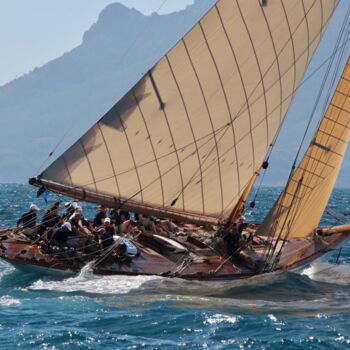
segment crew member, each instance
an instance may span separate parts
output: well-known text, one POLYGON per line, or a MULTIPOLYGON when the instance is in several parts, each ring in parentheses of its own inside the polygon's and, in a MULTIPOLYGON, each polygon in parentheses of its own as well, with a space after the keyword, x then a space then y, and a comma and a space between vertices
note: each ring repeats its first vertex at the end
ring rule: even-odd
POLYGON ((25 234, 31 237, 34 235, 36 227, 37 213, 39 209, 35 204, 31 204, 28 212, 24 213, 21 217, 17 222, 17 228, 22 223, 24 224, 22 225, 24 234, 25 234))
POLYGON ((99 210, 94 219, 94 225, 95 227, 99 227, 103 224, 104 220, 107 216, 107 208, 101 205, 99 208, 99 210))
POLYGON ((60 227, 55 230, 52 235, 51 239, 54 244, 61 245, 66 245, 69 237, 71 235, 72 231, 72 227, 70 223, 68 222, 66 222, 60 227))

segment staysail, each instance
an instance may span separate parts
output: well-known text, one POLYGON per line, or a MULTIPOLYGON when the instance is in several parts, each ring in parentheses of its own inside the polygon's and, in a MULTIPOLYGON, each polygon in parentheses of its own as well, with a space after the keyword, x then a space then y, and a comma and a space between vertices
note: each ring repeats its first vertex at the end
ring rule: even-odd
POLYGON ((347 63, 329 106, 302 160, 290 179, 283 192, 259 229, 257 234, 268 235, 273 235, 281 237, 305 237, 311 235, 317 227, 328 201, 334 186, 350 137, 350 58, 347 63))
POLYGON ((47 188, 70 195, 79 190, 89 194, 89 200, 99 202, 102 197, 110 202, 130 204, 129 208, 136 210, 161 210, 158 216, 169 216, 170 212, 180 219, 189 220, 194 217, 213 218, 227 217, 243 195, 252 178, 263 162, 266 152, 273 141, 288 109, 290 102, 326 26, 339 1, 327 0, 285 0, 281 1, 237 0, 219 0, 195 26, 162 58, 145 74, 141 80, 88 131, 41 174, 40 178, 47 188))

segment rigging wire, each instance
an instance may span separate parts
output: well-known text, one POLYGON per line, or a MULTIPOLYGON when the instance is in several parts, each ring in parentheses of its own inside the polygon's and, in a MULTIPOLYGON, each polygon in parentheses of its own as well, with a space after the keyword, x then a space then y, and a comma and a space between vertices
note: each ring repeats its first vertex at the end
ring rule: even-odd
MULTIPOLYGON (((275 62, 278 58, 281 53, 282 51, 283 53, 284 48, 288 43, 290 40, 291 39, 287 40, 285 44, 282 48, 279 53, 273 61, 265 73, 262 78, 270 71, 273 66, 275 62)), ((292 34, 292 36, 295 32, 303 22, 304 18, 298 23, 298 24, 295 29, 295 30, 292 34)), ((257 87, 258 87, 260 83, 259 81, 255 88, 252 92, 248 99, 253 95, 257 87)), ((160 7, 160 8, 165 4, 165 0, 160 7)), ((310 8, 310 11, 313 6, 313 4, 310 8)), ((241 109, 245 106, 243 105, 242 105, 241 109)), ((316 2, 315 0, 314 5, 316 2)))
MULTIPOLYGON (((331 69, 333 63, 333 59, 330 60, 326 70, 327 73, 325 74, 320 88, 317 97, 310 115, 308 123, 301 142, 296 156, 294 161, 294 165, 295 165, 299 155, 311 123, 315 114, 318 105, 323 92, 324 87, 328 78, 328 75, 331 69)), ((341 29, 338 35, 335 46, 333 52, 334 56, 337 53, 340 43, 342 37, 346 26, 346 22, 349 17, 350 6, 349 6, 341 29)), ((332 88, 334 86, 335 80, 337 76, 338 71, 337 69, 333 75, 331 83, 329 84, 327 96, 324 100, 323 108, 321 114, 324 115, 330 99, 332 88)), ((252 202, 255 206, 255 201, 257 196, 259 192, 265 176, 267 171, 265 171, 262 179, 258 187, 253 196, 252 202)), ((276 141, 279 135, 279 129, 276 135, 276 139, 271 145, 271 149, 266 158, 268 159, 272 152, 276 141)), ((342 54, 339 54, 336 66, 339 67, 342 58, 342 54)), ((345 35, 345 39, 349 37, 349 35, 345 35)), ((344 45, 341 51, 346 47, 344 45)), ((288 106, 290 107, 292 103, 288 106)), ((281 127, 283 123, 279 126, 281 127)))
MULTIPOLYGON (((191 179, 192 179, 192 183, 196 178, 196 174, 195 172, 187 185, 183 188, 179 195, 181 195, 186 187, 191 183, 191 179)), ((305 79, 293 92, 293 93, 288 96, 288 98, 295 93, 295 91, 307 80, 305 79)), ((239 113, 238 113, 236 117, 230 122, 230 126, 233 122, 233 121, 237 119, 243 112, 239 113)), ((158 181, 161 176, 160 176, 155 180, 151 182, 153 183, 156 181, 158 181)), ((223 127, 227 129, 226 130, 225 133, 228 129, 228 125, 226 125, 223 127)), ((133 168, 129 170, 134 172, 135 168, 133 168)), ((285 100, 278 104, 280 106, 285 100)), ((93 183, 97 183, 98 181, 94 181, 93 183)), ((267 72, 264 74, 266 75, 268 71, 267 69, 267 72)), ((242 107, 244 110, 244 105, 242 107)), ((211 166, 209 164, 209 166, 207 169, 211 166)), ((104 181, 102 180, 98 180, 100 181, 104 181)), ((271 68, 273 65, 272 63, 271 68)), ((114 174, 113 176, 110 177, 114 177, 114 174)), ((251 97, 250 95, 249 99, 251 97)), ((78 186, 81 187, 81 186, 82 185, 78 186)), ((283 51, 282 49, 281 52, 283 51)), ((277 58, 276 56, 276 58, 275 61, 277 58)), ((257 87, 259 84, 258 82, 258 84, 257 87)), ((234 145, 233 147, 235 147, 234 145)), ((227 153, 226 151, 225 153, 227 153)), ((219 158, 221 158, 220 156, 219 158)))
MULTIPOLYGON (((133 49, 137 42, 141 40, 141 39, 150 27, 153 22, 154 22, 155 18, 155 16, 150 16, 149 20, 143 27, 136 35, 133 41, 131 41, 129 45, 125 50, 123 54, 116 63, 116 66, 119 66, 125 59, 132 49, 133 49)), ((62 143, 67 136, 72 130, 78 121, 78 115, 72 122, 70 126, 63 135, 58 141, 57 143, 50 152, 47 157, 40 166, 38 170, 35 174, 38 174, 47 162, 56 151, 57 149, 62 143)), ((154 12, 158 12, 164 7, 168 0, 163 0, 159 7, 154 12)))
MULTIPOLYGON (((306 131, 305 131, 296 156, 289 176, 288 183, 292 177, 296 164, 298 158, 308 130, 316 110, 316 108, 319 103, 325 84, 328 79, 329 74, 335 58, 335 54, 339 49, 341 47, 340 53, 337 60, 335 69, 330 83, 326 100, 323 106, 322 114, 325 114, 325 112, 335 80, 341 67, 341 63, 347 46, 350 28, 349 16, 350 10, 350 5, 349 5, 346 16, 343 23, 342 28, 338 36, 333 53, 333 59, 329 63, 322 83, 316 100, 308 122, 306 131), (345 31, 345 35, 344 44, 340 45, 345 31)), ((290 233, 290 228, 292 224, 296 219, 298 215, 299 208, 301 204, 301 201, 299 201, 297 206, 294 210, 294 213, 289 221, 289 228, 287 232, 283 242, 277 254, 276 255, 272 266, 276 266, 278 262, 285 244, 286 240, 290 233)), ((266 261, 274 255, 275 249, 271 252, 269 251, 267 252, 266 261)), ((276 241, 275 246, 276 248, 281 234, 284 228, 280 228, 280 233, 276 241)), ((283 199, 279 201, 281 208, 277 208, 277 212, 281 210, 283 203, 283 199)), ((271 240, 275 236, 276 232, 273 232, 271 240)), ((289 213, 285 219, 287 220, 289 213)), ((321 121, 320 119, 319 124, 320 126, 321 121)), ((290 204, 290 208, 293 206, 290 204)), ((283 193, 281 198, 283 198, 283 193)), ((278 226, 276 224, 275 228, 278 226)))
MULTIPOLYGON (((36 172, 34 172, 34 176, 40 173, 45 165, 48 161, 55 153, 60 145, 61 145, 68 135, 72 130, 78 121, 78 115, 71 123, 70 125, 61 137, 57 142, 49 153, 45 160, 41 163, 36 172)), ((146 29, 150 27, 154 20, 156 16, 150 16, 149 22, 145 25, 143 29, 138 32, 135 38, 126 49, 124 53, 120 58, 116 65, 119 65, 125 59, 132 49, 147 31, 146 29)), ((22 195, 22 196, 30 190, 27 188, 22 191, 23 192, 18 192, 11 202, 6 206, 7 207, 0 212, 0 218, 5 217, 13 206, 14 203, 17 202, 18 198, 22 195)), ((168 0, 163 0, 159 7, 154 12, 158 12, 164 7, 168 0)))
MULTIPOLYGON (((328 62, 334 58, 335 53, 334 52, 323 61, 306 77, 301 81, 292 93, 287 96, 267 114, 269 115, 273 113, 275 109, 277 109, 282 104, 299 89, 309 80, 328 62)), ((124 174, 131 172, 135 170, 133 167, 109 176, 105 176, 86 183, 74 186, 72 187, 75 188, 86 187, 115 177, 124 174)), ((214 131, 215 133, 222 132, 226 133, 229 127, 236 119, 239 115, 234 119, 230 122, 225 124, 214 131)), ((163 176, 173 170, 177 165, 170 168, 162 175, 157 177, 153 180, 147 185, 142 188, 144 189, 149 187, 156 182, 163 176)), ((235 145, 231 146, 221 155, 220 159, 223 157, 235 147, 235 145)), ((141 164, 137 167, 139 168, 154 162, 156 160, 152 160, 141 164)), ((336 50, 337 52, 343 48, 350 40, 349 39, 344 43, 336 50)), ((161 156, 161 158, 167 157, 176 151, 171 151, 166 154, 161 156)), ((209 133, 201 138, 203 139, 209 136, 213 137, 213 133, 209 133)), ((209 138, 203 145, 198 147, 201 148, 205 146, 210 140, 209 138)), ((181 162, 187 160, 192 154, 184 158, 181 162)), ((193 142, 186 144, 186 147, 191 146, 193 142)), ((138 194, 133 194, 131 198, 135 197, 138 194)), ((209 165, 206 169, 210 168, 213 165, 209 165)), ((239 139, 236 143, 240 142, 239 139)), ((229 203, 227 207, 231 205, 229 203)), ((244 138, 245 136, 241 137, 244 138)))

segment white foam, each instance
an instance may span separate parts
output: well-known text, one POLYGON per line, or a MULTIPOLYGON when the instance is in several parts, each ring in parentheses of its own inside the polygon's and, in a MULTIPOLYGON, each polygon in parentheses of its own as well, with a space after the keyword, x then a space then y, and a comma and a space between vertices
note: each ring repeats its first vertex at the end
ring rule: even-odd
POLYGON ((335 264, 316 262, 309 267, 300 272, 303 275, 307 275, 311 279, 316 281, 346 285, 350 283, 350 266, 345 264, 335 265, 335 264))
POLYGON ((237 322, 238 321, 238 317, 221 314, 216 314, 212 316, 205 319, 204 323, 209 324, 229 323, 233 324, 237 322))
POLYGON ((271 321, 276 322, 277 322, 277 318, 272 314, 269 314, 268 317, 271 321))
POLYGON ((21 305, 21 302, 17 299, 11 297, 7 295, 0 297, 0 305, 3 306, 20 305, 21 305))
POLYGON ((132 290, 139 289, 146 282, 159 279, 161 277, 153 276, 100 276, 92 274, 89 265, 84 267, 78 276, 59 281, 51 281, 39 280, 34 283, 28 288, 34 290, 47 290, 67 292, 85 292, 87 293, 108 295, 117 294, 124 294, 128 293, 132 290))

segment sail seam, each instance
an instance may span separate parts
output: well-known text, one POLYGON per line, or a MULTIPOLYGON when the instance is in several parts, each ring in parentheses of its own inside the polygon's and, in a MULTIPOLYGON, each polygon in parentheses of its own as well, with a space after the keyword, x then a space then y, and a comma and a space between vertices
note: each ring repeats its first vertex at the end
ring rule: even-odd
MULTIPOLYGON (((201 22, 199 22, 199 26, 201 30, 204 39, 208 50, 209 52, 216 71, 218 78, 220 82, 222 92, 224 97, 228 112, 230 120, 232 122, 232 113, 228 100, 227 94, 223 83, 222 78, 220 73, 216 62, 212 51, 211 49, 201 22)), ((231 127, 233 135, 233 140, 235 143, 235 134, 233 126, 231 122, 231 126, 231 127)), ((222 205, 221 210, 223 214, 224 204, 224 199, 222 195, 222 205)), ((222 178, 220 178, 221 186, 222 187, 223 187, 222 178)), ((253 161, 255 164, 254 157, 254 153, 253 156, 253 161)))
POLYGON ((350 96, 346 94, 341 91, 337 90, 335 90, 337 93, 347 98, 348 97, 350 96))
POLYGON ((333 169, 335 169, 335 167, 321 160, 310 155, 306 153, 305 156, 317 162, 329 167, 333 169))
MULTIPOLYGON (((283 1, 281 1, 281 3, 286 20, 287 26, 288 26, 289 36, 289 42, 291 43, 292 47, 293 54, 293 58, 294 66, 293 64, 294 70, 294 74, 293 87, 292 91, 294 92, 295 91, 296 83, 297 72, 296 65, 296 55, 294 41, 294 37, 292 33, 291 27, 283 1)), ((278 59, 278 57, 275 58, 278 59)))
POLYGON ((342 107, 340 107, 340 106, 333 103, 330 103, 331 106, 336 108, 349 114, 350 114, 350 111, 342 107))
POLYGON ((336 124, 341 126, 342 127, 349 129, 349 126, 345 125, 346 124, 341 123, 338 121, 333 119, 326 116, 323 118, 326 119, 330 121, 335 123, 336 124))
POLYGON ((65 165, 68 175, 70 179, 71 184, 73 185, 73 183, 72 176, 67 163, 64 155, 62 155, 62 159, 65 165))
POLYGON ((134 154, 133 149, 132 149, 128 135, 126 131, 126 126, 125 128, 124 122, 121 115, 120 114, 119 110, 117 108, 117 111, 121 125, 123 129, 123 132, 125 136, 128 146, 131 158, 133 163, 140 190, 136 193, 139 193, 141 197, 141 201, 143 202, 143 190, 142 188, 140 176, 138 171, 134 154))
POLYGON ((178 81, 174 73, 172 65, 168 56, 169 55, 165 55, 170 70, 179 93, 185 112, 191 132, 193 139, 193 143, 195 146, 198 160, 201 183, 202 206, 203 214, 205 211, 205 203, 203 178, 202 167, 200 157, 199 149, 196 138, 195 137, 193 126, 191 120, 181 89, 178 81))
MULTIPOLYGON (((251 34, 239 4, 239 0, 236 0, 237 6, 239 12, 243 23, 249 38, 250 43, 257 65, 258 70, 260 75, 260 81, 263 92, 264 101, 265 109, 265 116, 267 116, 268 112, 267 107, 266 92, 264 79, 261 68, 259 58, 258 60, 258 55, 252 40, 251 34)), ((250 129, 250 135, 252 147, 253 159, 254 164, 253 166, 254 170, 256 168, 255 157, 254 142, 252 132, 252 121, 250 117, 249 121, 250 129)), ((267 148, 268 146, 268 141, 266 146, 267 148)))
POLYGON ((300 169, 302 172, 311 174, 312 175, 322 179, 322 180, 325 178, 320 175, 308 169, 300 167, 297 168, 300 169))
MULTIPOLYGON (((223 202, 223 190, 221 180, 221 170, 220 159, 219 161, 220 156, 216 138, 215 133, 214 125, 211 116, 208 104, 206 100, 202 85, 197 72, 186 44, 185 38, 183 38, 182 41, 186 52, 190 62, 192 68, 197 80, 201 93, 206 110, 208 115, 212 130, 212 134, 214 138, 215 145, 212 150, 216 149, 218 168, 219 175, 220 181, 220 187, 221 199, 223 202)), ((208 155, 208 157, 211 152, 211 150, 208 155)))
MULTIPOLYGON (((298 218, 301 214, 301 212, 298 213, 298 209, 297 207, 295 211, 296 213, 294 219, 294 221, 298 219, 298 218)), ((321 185, 322 183, 326 178, 326 177, 324 178, 314 186, 315 188, 321 185)), ((303 198, 305 198, 307 196, 311 195, 311 192, 310 192, 303 194, 303 198)), ((341 157, 342 157, 345 155, 334 152, 332 153, 335 153, 341 157)), ((346 128, 344 128, 341 135, 343 135, 346 130, 346 128)), ((309 184, 312 180, 312 176, 310 176, 309 179, 309 184)), ((340 116, 340 112, 339 112, 336 118, 339 118, 340 116)), ((322 169, 318 171, 321 173, 323 172, 323 169, 322 169)), ((329 160, 331 156, 328 152, 327 153, 329 154, 328 159, 329 160)), ((320 177, 315 174, 311 174, 318 177, 320 177)), ((316 168, 317 164, 315 164, 314 169, 316 168)), ((345 103, 345 102, 346 101, 342 102, 345 103)), ((299 206, 301 205, 300 203, 299 206)))
POLYGON ((95 176, 87 153, 83 142, 81 138, 79 141, 85 155, 85 157, 88 163, 88 165, 90 169, 91 175, 96 192, 97 192, 97 186, 95 176))
MULTIPOLYGON (((221 13, 217 5, 215 7, 217 11, 221 24, 222 27, 226 36, 228 43, 232 53, 237 70, 239 75, 243 90, 246 101, 247 109, 249 117, 250 119, 251 117, 251 112, 250 107, 248 101, 248 97, 246 87, 244 83, 243 76, 239 65, 238 62, 231 40, 229 37, 227 30, 222 18, 221 13)), ((238 185, 239 190, 241 187, 241 181, 239 167, 238 165, 239 163, 237 148, 235 146, 234 148, 235 155, 236 161, 236 169, 238 185)), ((236 136, 233 123, 235 119, 232 119, 231 122, 233 130, 234 136, 234 142, 236 145, 236 136)))
POLYGON ((326 132, 320 129, 319 128, 319 132, 331 138, 333 138, 343 143, 347 144, 347 141, 343 140, 340 138, 336 136, 326 132))
MULTIPOLYGON (((261 6, 260 9, 264 18, 266 26, 268 30, 273 48, 274 52, 274 60, 272 61, 276 62, 278 73, 280 89, 280 99, 279 97, 280 103, 280 117, 279 119, 281 124, 281 122, 283 117, 282 114, 283 107, 282 109, 283 91, 280 64, 277 54, 276 46, 274 40, 271 29, 268 22, 264 9, 261 6)), ((269 140, 269 118, 266 118, 267 137, 267 141, 269 140)), ((295 62, 294 60, 293 65, 295 68, 295 62)), ((266 110, 266 115, 267 113, 267 108, 266 110)), ((268 147, 268 143, 267 142, 267 147, 268 147)))
MULTIPOLYGON (((328 159, 328 161, 331 156, 331 152, 333 154, 335 154, 340 157, 343 157, 343 155, 339 153, 329 149, 327 153, 329 153, 328 159)), ((341 109, 339 109, 338 112, 337 117, 336 115, 334 119, 327 118, 329 117, 323 117, 331 121, 337 121, 341 114, 341 109)), ((346 127, 343 127, 343 130, 341 135, 339 136, 342 136, 346 130, 346 127)), ((321 122, 320 126, 318 131, 322 131, 320 130, 321 128, 323 123, 321 122)), ((316 169, 317 165, 317 162, 313 167, 313 169, 316 169)), ((343 106, 346 100, 345 99, 341 102, 343 106)), ((320 174, 322 172, 324 168, 319 170, 320 174)), ((310 177, 309 180, 310 183, 312 181, 312 177, 310 177)), ((334 124, 332 128, 332 130, 334 130, 335 124, 334 124)), ((336 95, 335 94, 332 100, 334 100, 334 99, 336 95)), ((326 111, 325 116, 327 115, 328 111, 327 109, 327 113, 326 111)), ((308 162, 307 161, 306 166, 308 166, 308 162)), ((316 138, 317 134, 317 132, 315 136, 316 138)), ((337 147, 337 144, 334 146, 337 147)), ((330 104, 331 106, 331 103, 330 104)))
MULTIPOLYGON (((309 186, 301 182, 300 185, 312 190, 315 188, 310 186, 309 186)), ((295 183, 299 184, 299 181, 294 179, 293 177, 291 180, 291 181, 295 183)), ((286 193, 288 193, 287 191, 286 193)))
MULTIPOLYGON (((308 17, 309 11, 307 14, 306 10, 304 0, 301 1, 304 14, 305 22, 306 26, 307 40, 307 57, 305 66, 304 71, 305 71, 307 67, 309 62, 310 50, 310 35, 309 28, 308 17)), ((322 27, 323 22, 321 20, 321 29, 322 27)))
MULTIPOLYGON (((184 186, 184 182, 181 164, 175 141, 174 136, 172 132, 168 116, 165 108, 162 108, 162 110, 167 126, 170 136, 172 144, 173 144, 177 161, 177 168, 178 168, 181 181, 181 187, 183 190, 184 186)), ((182 196, 182 204, 183 210, 185 207, 185 198, 186 197, 182 196)), ((155 81, 154 77, 154 84, 156 84, 155 81)), ((165 198, 164 201, 165 203, 165 198)))
MULTIPOLYGON (((134 89, 132 89, 132 94, 136 103, 138 109, 144 124, 146 132, 147 132, 147 140, 148 138, 153 153, 154 161, 155 161, 159 177, 159 180, 162 197, 162 201, 163 207, 165 204, 164 195, 164 191, 162 177, 158 160, 151 136, 149 130, 144 114, 141 108, 140 104, 136 95, 134 89)), ((153 162, 146 163, 146 165, 154 162, 152 161, 153 162)), ((139 165, 142 166, 142 165, 143 164, 139 165)))
POLYGON ((115 169, 112 158, 109 148, 106 141, 105 136, 103 132, 101 127, 100 122, 96 122, 98 123, 96 124, 98 127, 102 138, 108 155, 111 165, 115 181, 117 189, 117 190, 120 196, 120 189, 117 178, 115 169))

